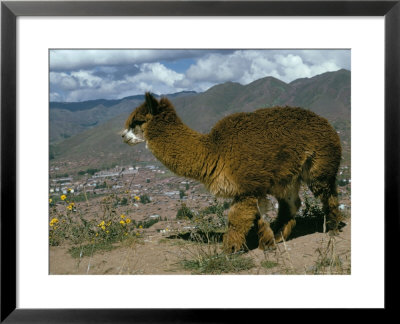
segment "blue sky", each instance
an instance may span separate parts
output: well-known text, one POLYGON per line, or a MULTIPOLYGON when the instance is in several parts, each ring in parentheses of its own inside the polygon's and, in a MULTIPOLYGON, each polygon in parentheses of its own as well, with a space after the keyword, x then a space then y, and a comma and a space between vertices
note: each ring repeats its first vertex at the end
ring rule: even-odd
POLYGON ((82 101, 96 99, 117 99, 150 91, 159 94, 166 94, 189 90, 200 92, 204 91, 216 84, 223 83, 229 81, 247 84, 262 77, 273 76, 285 82, 290 82, 299 78, 311 77, 325 72, 351 68, 350 50, 231 50, 50 50, 50 101, 82 101))

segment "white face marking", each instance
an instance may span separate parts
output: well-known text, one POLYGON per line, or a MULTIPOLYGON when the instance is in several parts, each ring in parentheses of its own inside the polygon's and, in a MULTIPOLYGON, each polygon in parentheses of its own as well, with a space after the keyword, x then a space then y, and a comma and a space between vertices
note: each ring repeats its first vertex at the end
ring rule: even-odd
POLYGON ((122 135, 124 142, 130 145, 135 145, 137 144, 145 141, 143 137, 143 133, 140 127, 136 125, 135 129, 125 129, 122 134, 122 135))

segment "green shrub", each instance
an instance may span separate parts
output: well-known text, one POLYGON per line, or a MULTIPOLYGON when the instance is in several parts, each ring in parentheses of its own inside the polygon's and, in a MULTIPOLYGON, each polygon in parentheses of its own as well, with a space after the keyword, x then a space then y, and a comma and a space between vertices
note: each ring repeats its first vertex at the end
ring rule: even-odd
POLYGON ((268 269, 275 267, 279 264, 278 263, 271 261, 266 260, 261 262, 261 266, 268 269))
POLYGON ((86 170, 86 174, 87 173, 91 175, 94 175, 95 173, 100 171, 99 169, 91 168, 90 168, 86 170))
POLYGON ((187 270, 191 270, 195 274, 210 274, 233 273, 251 269, 255 266, 253 260, 249 258, 245 257, 241 254, 232 254, 228 255, 223 253, 214 253, 212 254, 206 253, 202 254, 199 254, 196 258, 192 259, 185 259, 180 262, 183 268, 187 270))
POLYGON ((144 204, 150 203, 151 201, 150 197, 146 194, 142 195, 140 197, 140 202, 144 204))
POLYGON ((160 219, 158 218, 154 218, 144 221, 140 221, 136 224, 138 224, 138 226, 142 226, 144 228, 148 228, 155 224, 156 223, 158 223, 160 219))
POLYGON ((192 219, 194 215, 192 211, 185 205, 187 204, 182 204, 180 208, 178 209, 176 217, 178 219, 192 219))
POLYGON ((95 189, 102 189, 107 188, 107 184, 105 180, 102 184, 96 184, 95 189))
POLYGON ((127 205, 128 203, 128 199, 125 197, 123 197, 119 202, 120 205, 123 206, 127 205))
POLYGON ((115 248, 111 243, 106 241, 102 241, 102 242, 93 243, 89 244, 85 244, 81 246, 75 246, 71 247, 68 251, 73 258, 80 258, 93 255, 95 253, 101 251, 103 252, 110 251, 115 248))

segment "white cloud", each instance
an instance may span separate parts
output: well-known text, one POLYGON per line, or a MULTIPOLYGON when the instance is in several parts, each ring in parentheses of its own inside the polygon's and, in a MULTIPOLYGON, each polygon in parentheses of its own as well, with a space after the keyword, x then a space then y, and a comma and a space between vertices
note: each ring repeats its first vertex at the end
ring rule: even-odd
POLYGON ((62 98, 62 97, 59 93, 55 92, 51 92, 50 95, 50 101, 54 102, 58 102, 63 100, 65 98, 62 98))
POLYGON ((193 65, 188 70, 186 74, 187 78, 186 84, 191 84, 196 88, 196 83, 207 81, 217 83, 231 81, 247 84, 255 80, 268 76, 272 76, 286 82, 290 82, 298 78, 311 77, 325 72, 338 70, 341 68, 350 68, 349 63, 349 56, 341 51, 334 51, 298 50, 294 51, 284 50, 239 50, 227 55, 213 54, 200 59, 193 65))
POLYGON ((249 68, 243 70, 243 73, 241 77, 238 81, 243 84, 247 84, 255 80, 259 79, 263 77, 269 76, 280 77, 276 71, 276 66, 273 61, 271 61, 270 57, 264 53, 257 51, 241 51, 236 54, 242 56, 249 68))
POLYGON ((52 98, 59 100, 62 99, 66 101, 76 101, 89 100, 95 98, 104 98, 108 99, 115 98, 120 98, 145 92, 146 91, 153 91, 159 93, 171 93, 183 90, 175 84, 184 79, 184 75, 167 68, 160 63, 146 63, 138 65, 139 73, 132 75, 127 75, 122 79, 118 80, 114 80, 97 76, 95 70, 81 70, 68 73, 64 72, 51 72, 50 77, 52 98), (57 97, 56 90, 60 90, 57 97))
POLYGON ((50 72, 50 83, 62 89, 63 90, 72 90, 76 88, 78 84, 75 78, 71 76, 66 73, 50 72))
POLYGON ((138 80, 143 80, 152 81, 164 84, 170 87, 173 87, 175 82, 183 79, 184 75, 167 68, 163 65, 159 63, 145 63, 140 66, 140 73, 139 73, 128 79, 134 82, 138 80))
POLYGON ((204 51, 188 50, 50 50, 50 67, 52 71, 87 69, 103 65, 117 65, 138 64, 156 62, 163 60, 176 60, 181 58, 196 57, 200 55, 204 51))
POLYGON ((322 60, 315 57, 316 55, 312 53, 310 54, 306 53, 303 59, 300 55, 285 54, 287 55, 275 55, 276 62, 280 67, 283 73, 280 76, 281 80, 288 82, 292 81, 299 78, 310 77, 323 73, 331 71, 336 71, 342 68, 332 60, 322 60), (314 63, 307 63, 303 60, 309 60, 310 56, 314 56, 314 63))
POLYGON ((186 73, 188 79, 194 83, 198 81, 207 81, 207 83, 212 82, 218 83, 227 81, 240 80, 244 72, 250 68, 248 60, 244 59, 240 54, 236 53, 228 56, 217 54, 208 56, 202 59, 198 60, 196 64, 191 66, 186 73))
POLYGON ((333 71, 343 68, 350 69, 350 50, 238 50, 234 51, 180 50, 55 50, 50 53, 50 71, 51 98, 57 98, 69 101, 77 101, 98 98, 120 98, 149 91, 161 94, 172 93, 184 90, 204 91, 216 84, 231 81, 246 84, 263 77, 272 76, 288 83, 298 78, 311 77, 329 71, 333 71), (181 65, 180 58, 186 58, 185 64, 181 65), (178 66, 180 70, 175 71, 178 66))
POLYGON ((99 87, 102 85, 103 79, 99 77, 92 74, 92 72, 88 71, 76 71, 78 72, 73 72, 72 71, 71 76, 75 78, 79 84, 79 87, 90 88, 99 87))
POLYGON ((227 55, 212 54, 200 59, 188 69, 186 75, 187 79, 186 83, 191 85, 198 90, 205 90, 204 87, 210 83, 220 83, 228 81, 238 82, 243 84, 247 84, 257 79, 268 76, 280 77, 276 70, 276 65, 266 53, 265 51, 247 50, 248 51, 240 50, 227 55), (203 84, 203 87, 197 83, 203 84))

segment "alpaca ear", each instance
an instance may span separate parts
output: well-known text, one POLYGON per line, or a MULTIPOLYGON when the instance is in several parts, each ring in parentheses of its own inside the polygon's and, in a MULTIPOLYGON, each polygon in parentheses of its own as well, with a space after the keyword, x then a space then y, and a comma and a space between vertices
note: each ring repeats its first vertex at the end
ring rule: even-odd
POLYGON ((146 92, 145 97, 146 104, 150 113, 150 114, 154 115, 158 113, 158 108, 159 104, 157 100, 152 96, 150 92, 146 92))

